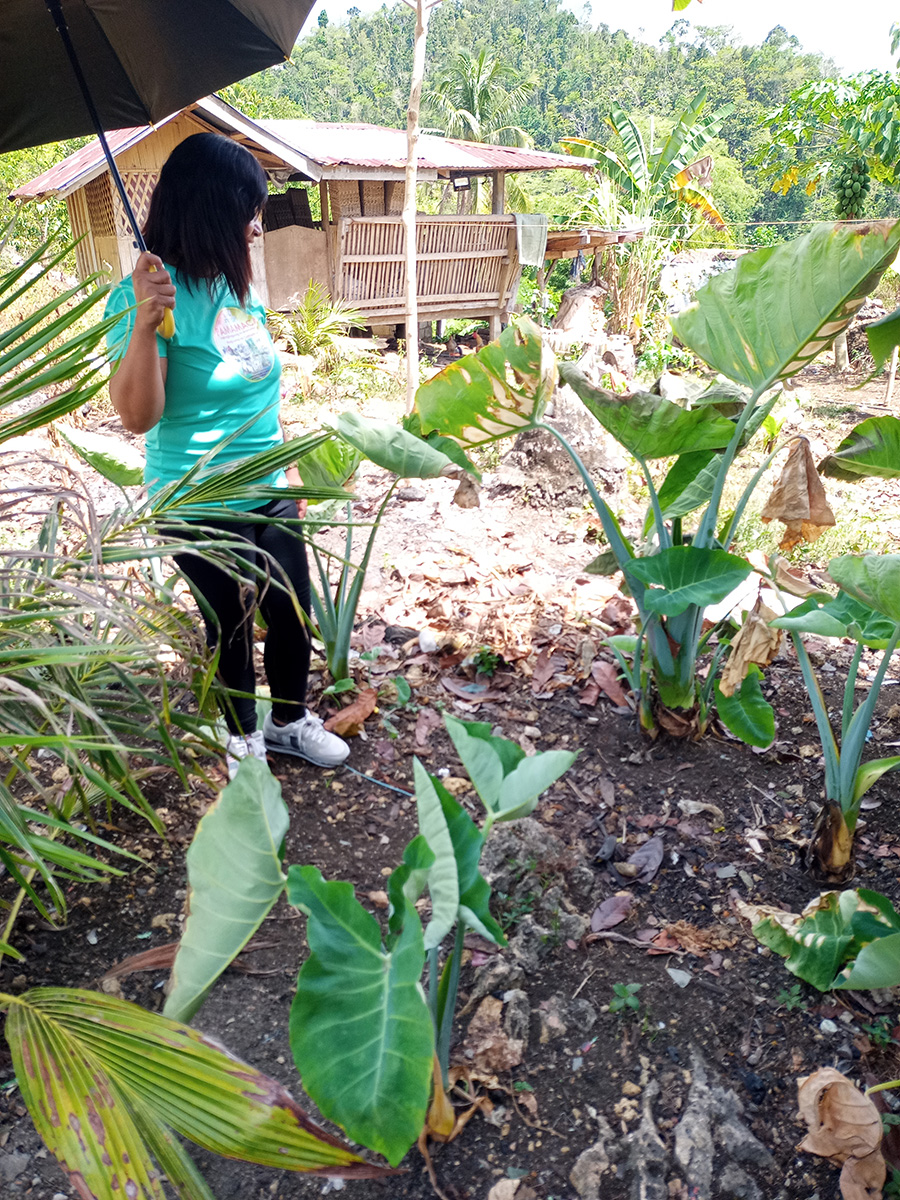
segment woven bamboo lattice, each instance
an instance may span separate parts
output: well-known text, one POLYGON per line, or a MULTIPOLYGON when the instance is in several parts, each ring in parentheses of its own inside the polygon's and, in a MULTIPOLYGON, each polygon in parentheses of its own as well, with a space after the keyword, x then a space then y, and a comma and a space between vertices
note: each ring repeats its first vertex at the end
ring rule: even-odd
POLYGON ((359 216, 361 212, 359 181, 355 180, 339 180, 328 183, 332 219, 336 220, 342 217, 359 216))
POLYGON ((83 189, 86 197, 90 229, 95 237, 115 237, 115 225, 111 183, 108 175, 104 174, 87 183, 83 189))
MULTIPOLYGON (((123 183, 139 227, 143 226, 148 214, 151 195, 158 179, 158 173, 145 170, 122 171, 123 183)), ((133 237, 132 230, 118 195, 115 195, 115 211, 117 236, 129 240, 133 237)))
POLYGON ((383 180, 362 180, 360 184, 362 196, 362 208, 364 216, 380 216, 385 214, 385 186, 383 180))
MULTIPOLYGON (((417 292, 419 315, 448 316, 454 312, 505 313, 510 305, 512 288, 519 273, 514 219, 508 215, 476 217, 419 216, 417 220, 417 292)), ((398 216, 342 218, 337 224, 335 272, 337 299, 345 300, 367 318, 402 316, 404 309, 404 246, 403 227, 398 216)))

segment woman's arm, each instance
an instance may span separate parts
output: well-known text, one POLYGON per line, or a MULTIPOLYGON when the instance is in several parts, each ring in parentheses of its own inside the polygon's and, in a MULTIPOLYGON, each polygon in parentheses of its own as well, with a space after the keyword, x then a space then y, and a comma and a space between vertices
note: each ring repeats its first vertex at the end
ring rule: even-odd
POLYGON ((167 363, 159 354, 156 337, 156 330, 166 310, 175 307, 175 289, 168 272, 163 269, 162 260, 145 251, 138 258, 132 277, 137 306, 132 334, 127 350, 109 384, 110 398, 126 429, 134 433, 145 433, 156 425, 162 416, 165 404, 165 386, 167 363))

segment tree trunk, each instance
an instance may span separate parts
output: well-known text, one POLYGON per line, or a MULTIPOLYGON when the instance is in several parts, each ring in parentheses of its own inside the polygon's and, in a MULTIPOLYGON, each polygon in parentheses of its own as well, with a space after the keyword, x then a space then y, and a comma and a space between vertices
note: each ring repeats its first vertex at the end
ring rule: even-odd
POLYGON ((405 176, 405 190, 402 217, 405 234, 405 295, 407 383, 406 398, 406 413, 412 412, 419 380, 418 363, 418 321, 416 267, 416 206, 417 150, 422 87, 424 75, 427 28, 430 11, 439 0, 406 0, 416 11, 414 54, 407 118, 407 160, 405 176))

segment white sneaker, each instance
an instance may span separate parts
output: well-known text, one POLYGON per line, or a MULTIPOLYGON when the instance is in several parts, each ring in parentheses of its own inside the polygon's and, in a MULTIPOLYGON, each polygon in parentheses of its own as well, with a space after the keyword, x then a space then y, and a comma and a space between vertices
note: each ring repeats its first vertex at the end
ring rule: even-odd
POLYGON ((335 767, 341 765, 349 755, 350 748, 339 736, 325 730, 321 719, 308 711, 305 716, 296 721, 280 726, 274 723, 270 712, 266 715, 263 728, 266 749, 275 752, 296 756, 323 767, 335 767))
POLYGON ((226 762, 229 780, 234 780, 241 760, 249 756, 266 763, 266 745, 263 732, 258 730, 248 735, 230 734, 226 743, 226 762))

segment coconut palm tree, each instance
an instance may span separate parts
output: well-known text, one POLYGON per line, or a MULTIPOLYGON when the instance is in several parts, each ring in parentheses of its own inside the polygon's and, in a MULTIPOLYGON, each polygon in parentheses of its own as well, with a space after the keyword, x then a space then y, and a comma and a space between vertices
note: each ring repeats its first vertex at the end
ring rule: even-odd
MULTIPOLYGON (((533 140, 521 126, 511 123, 511 119, 526 100, 532 85, 531 77, 522 77, 513 68, 491 57, 482 49, 476 57, 461 51, 447 70, 436 82, 429 101, 436 122, 445 136, 483 143, 523 147, 533 146, 533 140)), ((480 181, 476 179, 473 191, 473 210, 478 211, 480 197, 480 181)), ((524 197, 520 196, 517 206, 521 208, 524 197)))

